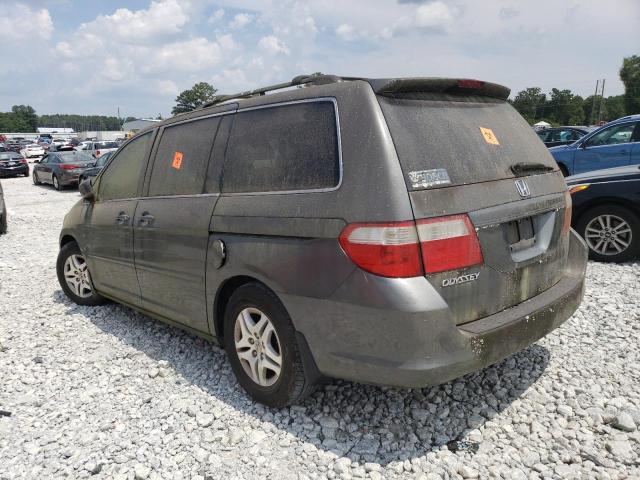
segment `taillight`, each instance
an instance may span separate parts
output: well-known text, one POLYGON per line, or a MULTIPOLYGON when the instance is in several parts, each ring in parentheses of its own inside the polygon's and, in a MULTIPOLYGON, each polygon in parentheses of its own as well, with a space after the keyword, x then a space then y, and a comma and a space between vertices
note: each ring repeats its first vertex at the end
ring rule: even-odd
POLYGON ((73 170, 79 167, 78 166, 78 165, 67 164, 63 164, 59 166, 64 170, 73 170))
POLYGON ((467 79, 461 79, 457 81, 457 86, 461 88, 477 89, 481 89, 484 86, 485 82, 479 80, 467 79))
POLYGON ((95 152, 97 153, 95 154, 96 158, 99 158, 101 154, 99 150, 95 152))
POLYGON ((418 236, 421 243, 422 259, 426 273, 435 273, 450 270, 464 268, 483 263, 483 258, 476 231, 467 215, 455 215, 451 216, 432 218, 417 221, 418 236))
POLYGON ((26 164, 28 163, 27 159, 23 159, 25 158, 21 159, 20 158, 20 163, 22 164, 26 164))
POLYGON ((483 263, 483 258, 476 231, 467 215, 456 215, 408 222, 354 224, 347 226, 340 236, 340 244, 354 263, 364 270, 384 277, 412 277, 449 270, 460 269, 483 263))
POLYGON ((354 263, 364 270, 374 274, 386 277, 414 277, 423 275, 423 271, 415 222, 409 220, 408 222, 352 224, 344 229, 339 238, 341 246, 354 263))
POLYGON ((572 209, 572 201, 570 193, 568 191, 564 193, 565 201, 565 205, 563 223, 561 232, 564 236, 569 233, 571 225, 572 209))

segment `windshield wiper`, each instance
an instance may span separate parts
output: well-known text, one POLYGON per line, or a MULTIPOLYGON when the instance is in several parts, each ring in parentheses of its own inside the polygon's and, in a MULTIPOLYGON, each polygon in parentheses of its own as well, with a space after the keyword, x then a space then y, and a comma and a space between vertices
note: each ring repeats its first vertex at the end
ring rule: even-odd
POLYGON ((513 173, 517 176, 522 176, 534 174, 539 173, 544 173, 549 172, 555 170, 554 167, 540 163, 529 163, 524 162, 520 163, 516 163, 510 167, 513 173))

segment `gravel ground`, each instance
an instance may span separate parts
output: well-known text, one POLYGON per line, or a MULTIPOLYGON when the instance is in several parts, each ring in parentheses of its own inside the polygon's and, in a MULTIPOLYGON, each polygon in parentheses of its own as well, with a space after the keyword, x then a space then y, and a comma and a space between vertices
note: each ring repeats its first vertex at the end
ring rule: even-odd
POLYGON ((0 479, 102 478, 107 479, 196 479, 415 478, 419 479, 476 478, 534 479, 541 478, 640 479, 640 264, 612 265, 589 263, 587 295, 580 310, 561 328, 528 349, 496 365, 442 386, 420 390, 381 388, 336 381, 321 388, 301 406, 273 411, 251 401, 237 385, 223 351, 193 336, 115 304, 98 307, 79 307, 69 302, 59 288, 54 271, 58 234, 65 211, 79 198, 77 191, 56 192, 50 187, 34 187, 28 178, 2 180, 9 211, 9 232, 0 242, 0 479))

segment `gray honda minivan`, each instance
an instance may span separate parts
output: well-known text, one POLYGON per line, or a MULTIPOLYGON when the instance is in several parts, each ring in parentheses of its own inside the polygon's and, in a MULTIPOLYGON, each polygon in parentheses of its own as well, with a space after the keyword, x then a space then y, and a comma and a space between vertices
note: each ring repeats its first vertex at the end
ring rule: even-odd
POLYGON ((442 383, 496 362, 530 345, 571 317, 582 299, 586 258, 584 242, 570 229, 571 201, 556 163, 524 119, 507 103, 508 88, 478 80, 426 78, 362 79, 323 76, 297 77, 291 82, 220 99, 197 110, 171 118, 138 133, 120 148, 96 179, 79 186, 83 197, 64 218, 57 268, 61 288, 78 305, 96 305, 109 298, 223 345, 240 384, 255 399, 273 407, 299 402, 320 379, 331 377, 382 385, 418 387, 442 383))

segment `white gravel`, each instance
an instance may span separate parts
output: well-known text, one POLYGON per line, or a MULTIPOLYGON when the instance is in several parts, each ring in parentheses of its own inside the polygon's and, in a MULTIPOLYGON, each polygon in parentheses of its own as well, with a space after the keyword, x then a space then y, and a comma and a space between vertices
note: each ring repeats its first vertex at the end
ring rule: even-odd
POLYGON ((304 405, 273 411, 251 401, 236 383, 223 351, 197 338, 115 304, 92 308, 75 306, 60 292, 55 273, 58 234, 64 214, 79 197, 76 191, 55 192, 51 187, 34 187, 28 178, 2 180, 9 211, 9 233, 0 240, 0 479, 102 478, 107 479, 202 479, 407 478, 428 479, 491 478, 520 479, 555 478, 640 479, 640 264, 589 264, 587 293, 582 307, 568 323, 528 349, 496 365, 443 386, 420 390, 386 389, 335 381, 321 388, 304 405))

